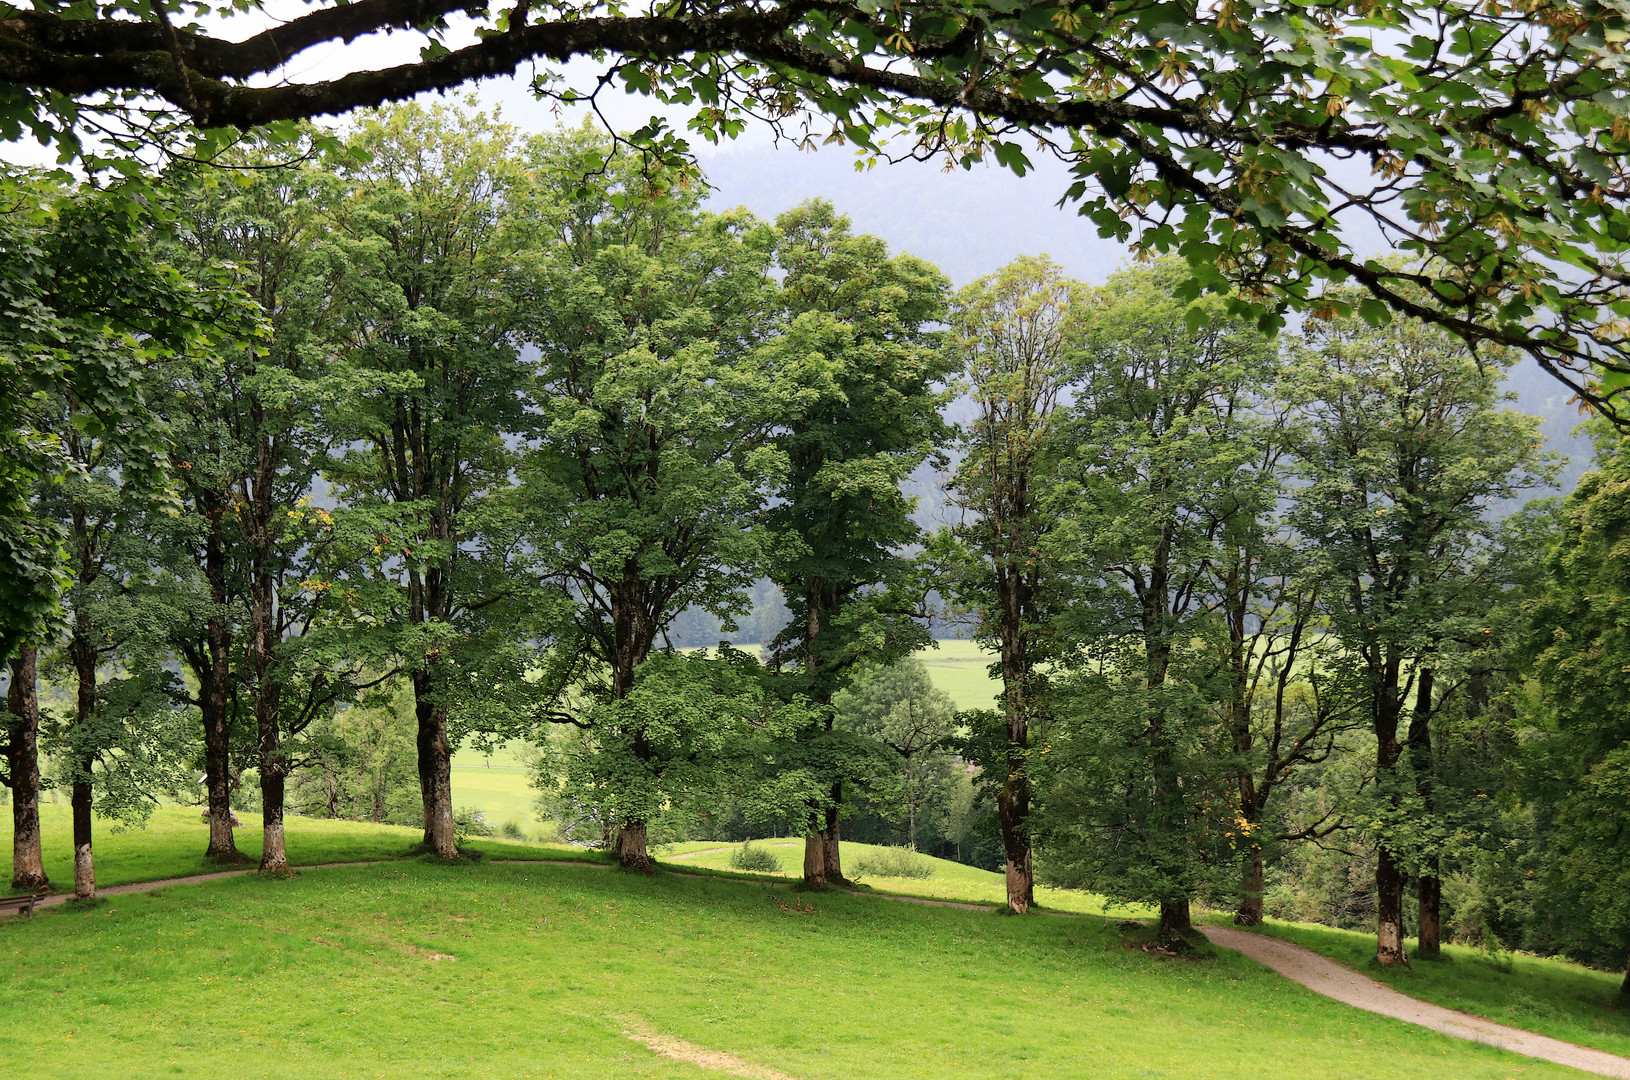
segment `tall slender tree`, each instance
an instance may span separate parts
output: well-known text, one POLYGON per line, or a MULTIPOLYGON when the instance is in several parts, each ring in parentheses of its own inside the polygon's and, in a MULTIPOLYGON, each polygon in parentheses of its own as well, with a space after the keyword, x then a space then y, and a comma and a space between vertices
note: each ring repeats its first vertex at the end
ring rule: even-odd
POLYGON ((1034 874, 1030 825, 1033 793, 1027 764, 1039 716, 1040 667, 1047 657, 1041 632, 1051 581, 1039 548, 1054 519, 1039 511, 1038 501, 1054 439, 1056 414, 1073 369, 1077 317, 1087 291, 1047 258, 1024 257, 962 289, 951 306, 948 348, 969 381, 976 413, 963 435, 964 457, 951 484, 950 499, 967 517, 938 542, 939 560, 948 570, 944 591, 977 614, 979 639, 994 646, 1002 689, 998 729, 985 734, 982 753, 970 750, 995 795, 1003 842, 1008 910, 1023 914, 1034 904, 1034 874))
MULTIPOLYGON (((914 615, 905 583, 909 565, 903 553, 921 535, 900 485, 923 461, 938 453, 950 434, 939 414, 951 365, 930 328, 944 315, 947 283, 934 267, 906 255, 891 256, 878 237, 852 235, 849 222, 823 201, 803 205, 777 218, 776 260, 784 271, 779 298, 781 329, 768 351, 787 372, 801 372, 815 393, 775 436, 790 466, 766 519, 781 537, 770 575, 786 597, 792 619, 771 645, 789 689, 826 708, 862 662, 888 663, 928 644, 927 630, 914 615)), ((826 730, 812 734, 807 752, 836 766, 823 798, 809 808, 804 877, 808 886, 843 880, 839 821, 843 787, 842 763, 868 760, 870 755, 845 753, 829 709, 826 730)))
MULTIPOLYGON (((766 564, 763 529, 756 527, 767 485, 782 473, 784 458, 769 442, 771 425, 794 409, 804 392, 770 366, 761 348, 774 298, 768 272, 774 234, 744 213, 700 214, 695 192, 658 192, 636 160, 615 156, 605 163, 610 181, 591 191, 576 190, 583 170, 605 160, 603 146, 579 132, 535 144, 540 192, 555 198, 534 208, 542 234, 531 270, 528 335, 540 351, 533 403, 541 425, 522 467, 529 507, 527 536, 536 554, 536 576, 568 603, 570 617, 540 634, 549 652, 544 683, 560 702, 555 714, 580 725, 593 719, 565 704, 568 694, 588 692, 589 701, 622 702, 674 618, 694 604, 728 620, 766 564)), ((648 867, 647 820, 628 803, 614 841, 623 866, 648 867)), ((637 721, 618 739, 619 751, 642 763, 659 752, 637 721)), ((640 716, 613 708, 607 715, 640 716)))
POLYGON ((251 714, 262 809, 262 871, 289 872, 283 826, 284 790, 293 761, 284 745, 345 692, 347 670, 365 658, 357 655, 325 665, 304 665, 300 682, 291 683, 290 651, 311 651, 313 622, 330 591, 309 585, 329 514, 310 505, 310 494, 328 448, 329 432, 323 421, 338 399, 365 384, 332 358, 332 343, 323 336, 330 327, 336 262, 324 241, 331 186, 310 162, 292 166, 252 147, 233 155, 234 170, 203 170, 180 177, 191 241, 202 264, 227 264, 235 268, 235 282, 266 314, 268 337, 223 349, 220 364, 203 373, 190 407, 209 415, 216 438, 219 482, 229 499, 220 516, 222 603, 240 612, 242 645, 230 651, 251 714))
POLYGON ((1257 331, 1229 317, 1220 297, 1187 304, 1173 295, 1183 272, 1167 263, 1118 273, 1081 308, 1081 366, 1053 476, 1041 498, 1042 512, 1055 523, 1041 547, 1068 599, 1053 623, 1060 670, 1085 669, 1091 692, 1060 698, 1054 774, 1078 763, 1078 775, 1049 795, 1047 836, 1059 869, 1107 891, 1159 904, 1161 933, 1178 936, 1190 928, 1190 902, 1232 863, 1214 842, 1228 831, 1212 827, 1224 808, 1218 714, 1233 695, 1212 654, 1195 644, 1208 638, 1233 641, 1212 603, 1219 591, 1216 572, 1233 548, 1259 546, 1261 522, 1280 494, 1281 478, 1272 467, 1271 421, 1255 409, 1267 396, 1273 349, 1257 331))
POLYGON ((339 352, 360 378, 333 422, 332 435, 345 450, 323 466, 345 504, 348 534, 373 538, 361 551, 370 568, 368 623, 391 631, 392 645, 414 686, 425 845, 442 857, 456 857, 450 771, 449 690, 470 613, 504 592, 503 574, 490 572, 483 507, 510 483, 513 439, 530 425, 524 402, 529 370, 520 355, 509 288, 514 251, 507 223, 520 175, 513 131, 488 117, 447 107, 405 106, 368 118, 348 138, 337 179, 348 188, 332 209, 332 242, 346 267, 338 282, 335 321, 339 352))

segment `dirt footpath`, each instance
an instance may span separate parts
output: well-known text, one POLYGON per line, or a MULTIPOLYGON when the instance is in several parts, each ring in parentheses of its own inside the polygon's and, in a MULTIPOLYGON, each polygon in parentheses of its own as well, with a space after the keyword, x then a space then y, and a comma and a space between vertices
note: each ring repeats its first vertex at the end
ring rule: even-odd
POLYGON ((1630 1080, 1630 1059, 1546 1037, 1417 1000, 1298 945, 1266 935, 1217 926, 1198 927, 1213 944, 1239 952, 1322 995, 1365 1010, 1426 1027, 1449 1035, 1491 1045, 1505 1050, 1605 1076, 1630 1080))

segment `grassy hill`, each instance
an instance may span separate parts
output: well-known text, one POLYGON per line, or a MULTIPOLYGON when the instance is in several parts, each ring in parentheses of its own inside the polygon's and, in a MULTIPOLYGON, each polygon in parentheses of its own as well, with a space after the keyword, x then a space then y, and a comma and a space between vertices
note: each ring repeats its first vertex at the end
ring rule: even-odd
MULTIPOLYGON (((1176 960, 1147 954, 1114 917, 1029 917, 899 903, 862 893, 800 894, 781 881, 724 876, 728 845, 683 845, 664 856, 679 873, 628 874, 572 849, 481 841, 482 860, 451 865, 406 856, 414 830, 294 818, 289 821, 290 854, 303 862, 386 857, 385 864, 304 870, 294 881, 249 876, 43 911, 33 920, 0 920, 0 1015, 29 1021, 0 1025, 0 1058, 10 1076, 90 1078, 135 1076, 580 1078, 722 1076, 661 1051, 745 1069, 762 1079, 1030 1077, 1385 1080, 1430 1074, 1475 1080, 1579 1075, 1328 1002, 1227 950, 1176 960), (579 866, 500 860, 578 858, 579 866)), ((1630 1019, 1575 992, 1598 974, 1552 963, 1539 983, 1520 961, 1503 990, 1508 1002, 1555 992, 1557 1003, 1526 1026, 1623 1053, 1630 1044, 1630 1019), (1590 1008, 1601 1023, 1566 1025, 1590 1008)), ((103 882, 200 871, 205 829, 194 814, 167 808, 148 829, 98 837, 103 882)), ((932 878, 867 881, 868 887, 986 901, 996 875, 937 860, 932 878)), ((65 881, 66 821, 45 815, 52 873, 65 881)), ((1053 908, 1101 909, 1093 897, 1043 896, 1053 908)), ((799 844, 767 841, 786 865, 799 844)), ((253 853, 257 830, 245 828, 240 846, 253 853)), ((845 844, 851 864, 869 849, 845 844)))
POLYGON ((1425 1073, 1475 1080, 1564 1077, 1567 1071, 1371 1016, 1321 999, 1228 952, 1173 962, 1126 947, 1114 923, 1100 919, 1028 918, 892 903, 847 894, 797 895, 783 886, 713 877, 631 875, 607 867, 493 863, 450 865, 411 860, 380 866, 309 870, 293 881, 249 877, 130 896, 0 924, 0 1015, 29 1020, 0 1026, 0 1055, 10 1075, 37 1077, 187 1076, 308 1077, 701 1078, 722 1073, 662 1055, 651 1044, 718 1064, 718 1053, 795 1080, 867 1078, 1180 1077, 1207 1080, 1320 1077, 1411 1080, 1425 1073))
MULTIPOLYGON (((102 887, 210 872, 224 868, 202 860, 208 833, 197 808, 159 807, 143 828, 120 828, 113 822, 97 818, 92 836, 98 884, 102 887)), ((286 850, 294 865, 403 858, 422 840, 422 830, 385 825, 290 816, 286 821, 286 850)), ((71 817, 68 806, 58 803, 41 806, 42 846, 46 871, 57 891, 73 890, 71 817)), ((597 859, 592 853, 570 847, 512 843, 495 838, 482 838, 467 845, 495 858, 524 856, 569 859, 597 859)), ((235 831, 236 846, 247 856, 258 861, 261 851, 261 822, 258 814, 239 814, 243 826, 235 831)), ((0 811, 0 850, 11 851, 11 812, 9 806, 0 811)))
MULTIPOLYGON (((948 860, 918 854, 917 858, 934 872, 929 877, 894 877, 860 874, 860 884, 866 889, 900 895, 999 905, 1006 902, 1004 875, 948 860)), ((1108 906, 1101 897, 1075 891, 1038 887, 1037 903, 1044 908, 1081 914, 1108 915, 1115 918, 1144 917, 1151 913, 1140 906, 1108 906)), ((742 845, 713 842, 689 842, 664 846, 657 856, 674 869, 705 868, 723 871, 731 869, 731 855, 742 845)), ((754 846, 777 856, 781 869, 774 876, 801 880, 804 841, 769 839, 752 842, 754 846)), ((845 841, 840 844, 846 874, 852 876, 868 855, 878 855, 887 849, 845 841)))

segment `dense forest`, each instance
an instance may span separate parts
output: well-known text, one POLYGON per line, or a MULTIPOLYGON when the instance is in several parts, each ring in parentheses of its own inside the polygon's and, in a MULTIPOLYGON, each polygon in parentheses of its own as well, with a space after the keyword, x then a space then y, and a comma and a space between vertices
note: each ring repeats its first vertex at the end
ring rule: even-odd
POLYGON ((1037 880, 1158 906, 1163 934, 1181 938, 1195 905, 1374 929, 1383 964, 1457 941, 1623 967, 1630 944, 1624 842, 1630 766, 1621 538, 1630 526, 1630 449, 1602 427, 1596 465, 1564 499, 1526 501, 1558 473, 1535 419, 1512 410, 1499 385, 1516 358, 1352 298, 1270 335, 1224 293, 1188 294, 1186 270, 1156 258, 1088 287, 1043 257, 1023 258, 956 291, 937 268, 854 231, 833 205, 813 200, 771 220, 705 209, 702 182, 582 129, 530 136, 454 107, 399 106, 277 149, 232 151, 225 168, 180 162, 141 195, 39 175, 0 222, 8 346, 64 349, 123 374, 118 402, 73 383, 6 384, 8 508, 63 556, 41 573, 51 586, 34 631, 10 646, 4 776, 15 820, 14 888, 44 887, 37 812, 42 790, 65 792, 74 810, 75 892, 93 896, 95 816, 135 824, 160 802, 202 803, 212 859, 237 861, 234 809, 261 813, 265 871, 286 871, 284 813, 414 823, 431 853, 454 859, 465 831, 449 771, 455 747, 526 746, 541 806, 565 836, 645 869, 662 841, 803 835, 811 888, 845 883, 838 837, 895 843, 1005 870, 1010 910, 1030 910, 1037 880), (1001 690, 991 709, 959 711, 912 657, 948 626, 986 646, 1001 690), (926 464, 948 476, 930 529, 906 488, 926 464))

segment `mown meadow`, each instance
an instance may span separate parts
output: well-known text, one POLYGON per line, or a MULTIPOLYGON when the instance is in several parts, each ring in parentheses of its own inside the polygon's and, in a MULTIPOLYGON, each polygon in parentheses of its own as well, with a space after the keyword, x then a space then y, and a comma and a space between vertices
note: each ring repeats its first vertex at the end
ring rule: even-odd
MULTIPOLYGON (((490 858, 457 864, 420 860, 304 871, 294 880, 252 876, 100 900, 0 923, 1 1013, 30 1021, 0 1026, 0 1053, 18 1076, 462 1077, 574 1078, 719 1075, 657 1054, 627 1033, 653 1032, 803 1080, 845 1077, 1353 1077, 1416 1077, 1425 1069, 1465 1079, 1566 1076, 1565 1070, 1430 1033, 1326 1001, 1227 951, 1170 961, 1128 946, 1114 920, 1028 916, 892 903, 858 893, 798 894, 789 885, 589 866, 501 863, 490 858)), ((292 823, 291 851, 305 822, 292 823)))

